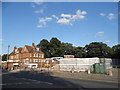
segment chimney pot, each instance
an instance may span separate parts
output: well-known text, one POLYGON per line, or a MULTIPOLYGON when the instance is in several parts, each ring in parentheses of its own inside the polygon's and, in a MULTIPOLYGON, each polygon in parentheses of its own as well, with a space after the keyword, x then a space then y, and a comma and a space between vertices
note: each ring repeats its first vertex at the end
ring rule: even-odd
POLYGON ((15 47, 14 45, 14 50, 17 49, 16 45, 15 47))
POLYGON ((32 42, 32 46, 35 46, 34 42, 33 44, 32 42))

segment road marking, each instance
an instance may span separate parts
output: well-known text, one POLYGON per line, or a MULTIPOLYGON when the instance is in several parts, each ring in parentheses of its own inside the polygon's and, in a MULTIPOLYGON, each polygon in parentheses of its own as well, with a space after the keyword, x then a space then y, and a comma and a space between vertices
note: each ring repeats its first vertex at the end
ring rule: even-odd
POLYGON ((42 83, 51 84, 52 86, 53 83, 41 81, 31 79, 21 78, 21 79, 33 81, 37 83, 42 83))
POLYGON ((24 83, 20 82, 18 83, 12 83, 0 84, 1 85, 13 85, 24 84, 30 84, 30 82, 22 82, 24 83))
MULTIPOLYGON (((6 86, 4 85, 16 85, 20 84, 18 85, 23 84, 31 84, 33 82, 20 82, 18 83, 12 83, 0 84, 0 86, 2 85, 6 86)), ((36 80, 30 79, 21 78, 21 79, 33 81, 36 83, 44 83, 52 85, 54 83, 40 81, 36 80)))
POLYGON ((0 75, 8 74, 13 73, 15 72, 2 72, 0 75))

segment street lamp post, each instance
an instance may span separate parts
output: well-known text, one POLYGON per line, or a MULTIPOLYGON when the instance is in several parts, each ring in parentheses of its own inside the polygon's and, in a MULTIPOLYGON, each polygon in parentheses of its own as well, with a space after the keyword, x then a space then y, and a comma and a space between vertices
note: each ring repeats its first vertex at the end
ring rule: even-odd
POLYGON ((9 51, 10 45, 8 45, 8 49, 7 60, 9 59, 9 51))
MULTIPOLYGON (((9 51, 10 45, 8 45, 8 49, 7 56, 7 61, 9 58, 9 51)), ((8 65, 7 64, 7 66, 8 66, 8 65)))

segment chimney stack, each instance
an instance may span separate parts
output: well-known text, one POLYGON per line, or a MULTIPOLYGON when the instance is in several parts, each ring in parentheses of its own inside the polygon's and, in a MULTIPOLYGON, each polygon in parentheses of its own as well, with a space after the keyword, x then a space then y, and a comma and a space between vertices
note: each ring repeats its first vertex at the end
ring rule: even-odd
POLYGON ((14 50, 17 49, 16 45, 15 47, 14 45, 14 50))
POLYGON ((34 42, 33 44, 32 42, 32 46, 35 46, 34 42))

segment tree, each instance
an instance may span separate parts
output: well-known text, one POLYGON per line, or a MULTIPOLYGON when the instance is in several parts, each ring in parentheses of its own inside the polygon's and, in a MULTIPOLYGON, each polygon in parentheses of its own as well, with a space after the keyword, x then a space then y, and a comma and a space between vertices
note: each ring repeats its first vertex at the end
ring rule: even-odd
POLYGON ((85 46, 84 49, 87 54, 87 57, 97 57, 101 58, 106 57, 112 57, 112 49, 105 44, 106 43, 98 42, 94 42, 90 43, 90 44, 85 46))
POLYGON ((71 43, 62 43, 61 48, 63 51, 63 55, 70 55, 74 54, 74 49, 71 43))
POLYGON ((112 47, 113 51, 113 58, 116 58, 120 59, 120 44, 116 45, 112 47))
POLYGON ((52 38, 50 41, 50 52, 52 57, 57 57, 61 55, 61 50, 60 49, 61 45, 61 41, 60 41, 56 38, 52 38))
POLYGON ((44 52, 46 58, 47 57, 51 57, 49 48, 50 44, 48 41, 49 40, 44 39, 43 40, 42 39, 38 45, 37 45, 41 50, 42 51, 44 52))
POLYGON ((107 58, 112 58, 112 57, 116 58, 120 58, 119 54, 120 52, 120 44, 118 45, 116 45, 111 48, 108 46, 107 45, 107 44, 100 42, 93 42, 88 45, 87 45, 84 47, 75 47, 70 43, 66 43, 62 42, 56 38, 55 37, 51 39, 49 43, 49 41, 45 39, 41 40, 39 44, 37 45, 44 53, 46 58, 57 57, 63 57, 65 55, 75 55, 75 57, 82 58, 88 57, 92 57, 107 58))
POLYGON ((74 47, 74 51, 73 55, 75 55, 75 57, 80 58, 86 57, 86 53, 83 49, 83 47, 74 47))
POLYGON ((7 55, 10 56, 8 54, 4 54, 3 56, 2 54, 2 61, 7 61, 7 55))

